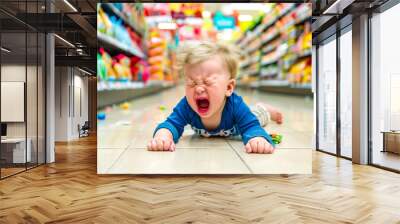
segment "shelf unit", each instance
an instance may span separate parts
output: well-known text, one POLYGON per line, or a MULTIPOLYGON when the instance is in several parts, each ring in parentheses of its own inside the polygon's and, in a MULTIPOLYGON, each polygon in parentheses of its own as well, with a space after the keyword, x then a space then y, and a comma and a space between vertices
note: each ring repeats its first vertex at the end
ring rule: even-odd
MULTIPOLYGON (((145 83, 141 81, 121 80, 108 80, 106 81, 98 81, 97 85, 98 95, 98 99, 97 108, 99 109, 116 104, 122 103, 133 99, 165 90, 175 85, 174 83, 165 81, 157 81, 151 80, 145 83)), ((148 58, 146 54, 133 40, 131 46, 128 46, 115 38, 106 34, 97 31, 98 46, 103 48, 113 56, 117 55, 118 53, 122 53, 129 57, 135 56, 145 60, 148 58)), ((130 28, 144 40, 147 36, 146 31, 136 24, 130 21, 126 15, 118 10, 112 3, 101 3, 102 9, 109 15, 115 16, 122 20, 125 25, 130 28)), ((145 51, 148 47, 143 44, 145 51)))
POLYGON ((253 41, 253 39, 270 27, 279 20, 290 12, 295 8, 295 4, 292 5, 282 12, 273 20, 267 23, 259 23, 249 31, 245 34, 244 38, 238 40, 240 41, 236 42, 238 43, 239 47, 244 48, 244 46, 249 44, 249 43, 253 41))
POLYGON ((313 96, 312 87, 311 89, 311 84, 298 85, 292 84, 285 80, 263 80, 263 81, 248 83, 243 82, 239 81, 237 82, 237 86, 238 88, 249 89, 256 89, 261 91, 273 93, 288 94, 295 94, 301 96, 313 96), (265 82, 267 81, 279 81, 277 82, 265 82))
POLYGON ((146 58, 145 54, 133 43, 132 42, 133 46, 127 46, 114 38, 100 32, 97 32, 97 37, 99 42, 99 46, 104 46, 107 50, 115 52, 122 52, 129 56, 136 56, 140 58, 146 58))
POLYGON ((134 29, 136 33, 137 33, 142 37, 144 36, 145 32, 144 30, 140 28, 135 24, 128 20, 127 16, 126 16, 122 13, 111 3, 102 3, 102 6, 107 9, 119 18, 127 25, 134 29))
POLYGON ((163 81, 150 81, 145 84, 141 82, 139 83, 134 83, 130 86, 125 86, 125 88, 121 87, 120 89, 108 89, 99 83, 98 86, 98 96, 97 94, 98 99, 97 108, 99 109, 116 104, 122 103, 133 99, 147 95, 156 93, 165 90, 174 86, 176 84, 172 83, 163 81), (99 88, 100 85, 100 90, 99 88))
MULTIPOLYGON (((274 92, 285 92, 306 95, 311 93, 311 85, 290 84, 288 80, 261 80, 267 78, 269 79, 285 77, 291 67, 302 59, 311 56, 311 49, 303 52, 298 52, 292 49, 293 37, 287 38, 288 35, 293 36, 290 32, 289 28, 298 26, 308 22, 311 24, 311 17, 300 4, 293 4, 280 12, 274 19, 266 23, 262 22, 257 24, 246 32, 244 36, 236 42, 249 56, 249 58, 253 58, 255 54, 261 55, 258 61, 258 65, 253 64, 256 63, 249 59, 240 65, 241 70, 245 70, 239 76, 247 75, 252 78, 253 83, 241 83, 241 87, 247 86, 253 88, 259 88, 262 90, 266 90, 270 88, 274 92), (273 25, 281 21, 281 18, 289 22, 280 28, 273 25), (291 14, 300 12, 299 17, 294 20, 287 20, 291 14), (276 83, 266 83, 263 81, 282 81, 287 83, 277 85, 276 83), (256 81, 253 78, 257 76, 260 80, 256 81), (258 67, 258 71, 254 70, 258 67), (278 91, 279 88, 283 91, 278 91), (294 89, 292 92, 290 89, 294 89)), ((298 34, 294 34, 296 42, 298 39, 298 34)))

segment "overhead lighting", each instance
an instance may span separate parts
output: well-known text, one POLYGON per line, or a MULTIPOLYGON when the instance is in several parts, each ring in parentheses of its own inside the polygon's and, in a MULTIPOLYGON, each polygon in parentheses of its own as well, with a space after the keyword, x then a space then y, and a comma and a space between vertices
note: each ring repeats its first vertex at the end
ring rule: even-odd
POLYGON ((1 46, 1 50, 7 53, 10 53, 11 51, 9 49, 2 47, 1 46))
POLYGON ((331 14, 342 14, 344 9, 354 2, 354 0, 337 0, 322 13, 322 14, 326 15, 331 14))
POLYGON ((73 11, 78 12, 78 10, 69 2, 67 1, 69 0, 64 0, 64 1, 73 11))
POLYGON ((87 71, 82 69, 78 67, 78 71, 79 70, 84 73, 88 75, 93 75, 87 71))
POLYGON ((250 15, 239 15, 238 20, 242 22, 251 21, 252 21, 253 17, 250 15))
POLYGON ((223 6, 223 12, 232 12, 233 10, 240 11, 266 11, 270 10, 271 6, 271 4, 269 3, 229 3, 231 4, 227 4, 224 8, 223 6))
POLYGON ((177 24, 175 23, 167 23, 161 22, 163 23, 159 23, 158 26, 159 29, 170 30, 175 30, 177 28, 177 24))
POLYGON ((233 9, 229 7, 227 7, 222 10, 224 15, 228 15, 228 16, 233 14, 233 9))
POLYGON ((71 43, 63 38, 56 34, 53 35, 55 36, 62 41, 68 45, 74 48, 76 47, 71 43))
POLYGON ((211 12, 209 11, 203 11, 202 13, 202 17, 205 18, 210 18, 211 16, 211 12))
POLYGON ((199 25, 199 26, 203 24, 203 20, 202 18, 192 17, 188 17, 185 19, 185 23, 188 25, 199 25))

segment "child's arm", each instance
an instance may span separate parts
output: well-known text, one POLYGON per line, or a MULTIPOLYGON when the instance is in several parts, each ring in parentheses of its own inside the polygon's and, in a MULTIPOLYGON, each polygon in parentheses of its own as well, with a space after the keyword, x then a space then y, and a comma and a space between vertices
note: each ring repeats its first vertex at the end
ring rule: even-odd
POLYGON ((148 147, 149 150, 172 151, 176 148, 174 143, 177 143, 183 132, 184 128, 188 123, 188 116, 190 109, 185 97, 177 105, 173 110, 173 111, 166 120, 158 125, 155 130, 153 135, 153 139, 149 142, 148 147))
POLYGON ((244 145, 245 143, 246 152, 261 153, 272 153, 274 150, 274 144, 270 136, 261 126, 256 116, 252 113, 247 105, 243 101, 241 97, 237 96, 234 102, 234 118, 237 125, 241 134, 244 145))
POLYGON ((153 151, 174 151, 175 149, 175 145, 173 141, 173 137, 171 132, 167 129, 165 128, 161 128, 155 133, 153 139, 149 142, 147 146, 148 150, 153 151))

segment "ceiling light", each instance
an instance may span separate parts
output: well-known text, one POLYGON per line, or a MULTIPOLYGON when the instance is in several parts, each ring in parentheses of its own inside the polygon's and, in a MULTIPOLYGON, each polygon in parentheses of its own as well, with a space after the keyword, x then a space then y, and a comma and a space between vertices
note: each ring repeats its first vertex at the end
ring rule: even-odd
POLYGON ((164 23, 159 23, 158 26, 159 29, 170 30, 175 30, 177 28, 177 24, 175 23, 166 23, 162 22, 164 23))
POLYGON ((354 2, 354 0, 337 0, 322 13, 322 14, 326 15, 331 14, 342 14, 344 9, 354 2))
POLYGON ((6 48, 2 47, 1 47, 1 50, 7 53, 10 53, 12 51, 6 48))
POLYGON ((54 36, 61 40, 68 45, 74 48, 76 47, 71 43, 63 38, 56 34, 54 34, 54 36))
POLYGON ((78 71, 79 70, 84 73, 89 75, 93 75, 87 71, 82 69, 78 67, 78 71))
POLYGON ((69 0, 64 0, 64 1, 73 11, 78 12, 78 10, 69 2, 67 1, 69 0))
POLYGON ((238 20, 242 22, 251 21, 252 21, 253 17, 250 15, 239 15, 238 20))

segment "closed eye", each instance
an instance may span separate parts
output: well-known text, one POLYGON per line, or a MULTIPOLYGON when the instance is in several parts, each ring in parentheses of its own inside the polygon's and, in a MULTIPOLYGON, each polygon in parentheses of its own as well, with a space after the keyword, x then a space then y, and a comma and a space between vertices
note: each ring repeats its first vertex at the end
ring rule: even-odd
POLYGON ((207 79, 203 82, 207 85, 212 85, 214 82, 214 80, 212 79, 207 79))
POLYGON ((191 87, 195 86, 195 82, 192 80, 187 80, 186 85, 191 87))

